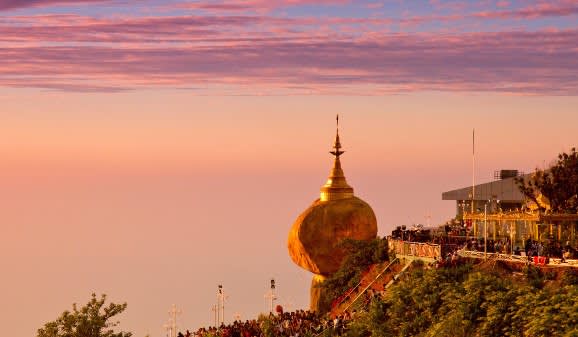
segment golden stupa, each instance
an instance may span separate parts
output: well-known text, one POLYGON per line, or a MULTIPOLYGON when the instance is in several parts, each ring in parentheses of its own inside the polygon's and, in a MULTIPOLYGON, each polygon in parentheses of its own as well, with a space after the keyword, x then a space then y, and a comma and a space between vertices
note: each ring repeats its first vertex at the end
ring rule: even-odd
POLYGON ((375 215, 372 209, 366 202, 354 196, 353 188, 348 185, 341 166, 340 157, 343 153, 339 137, 339 125, 337 125, 337 132, 333 148, 330 153, 335 156, 333 167, 330 172, 327 182, 321 188, 320 198, 314 201, 295 221, 289 233, 288 242, 289 253, 294 263, 315 274, 311 290, 311 310, 319 311, 323 296, 318 285, 326 278, 338 270, 346 253, 338 245, 343 239, 368 240, 376 239, 377 233, 377 223, 375 215))

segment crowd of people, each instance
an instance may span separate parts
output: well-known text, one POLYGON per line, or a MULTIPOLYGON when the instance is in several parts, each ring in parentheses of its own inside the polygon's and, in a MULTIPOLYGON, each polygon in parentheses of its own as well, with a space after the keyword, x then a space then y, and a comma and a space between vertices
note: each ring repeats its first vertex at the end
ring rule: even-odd
MULTIPOLYGON (((316 336, 328 329, 332 329, 332 335, 341 336, 347 329, 348 324, 355 315, 355 310, 351 313, 347 312, 333 319, 328 316, 320 316, 313 312, 301 310, 285 313, 281 311, 276 314, 271 314, 256 319, 243 322, 237 321, 227 325, 223 324, 218 327, 201 328, 194 332, 187 331, 184 333, 180 332, 177 337, 263 337, 267 335, 272 336, 287 337, 316 336)), ((529 262, 533 257, 560 258, 561 260, 578 258, 578 252, 570 246, 569 242, 564 245, 554 240, 538 241, 528 238, 524 243, 523 251, 518 245, 512 249, 512 243, 509 238, 494 239, 467 238, 460 236, 450 240, 451 236, 444 236, 441 241, 435 243, 452 248, 444 250, 444 254, 426 267, 435 268, 454 267, 463 262, 456 251, 462 247, 468 250, 502 254, 523 255, 527 256, 529 262)), ((399 226, 392 234, 391 238, 407 241, 433 243, 431 238, 421 229, 407 230, 399 226)), ((381 292, 370 290, 365 293, 364 306, 371 302, 372 298, 382 296, 381 292)))
POLYGON ((333 329, 333 335, 341 336, 346 330, 348 322, 355 316, 355 311, 351 314, 347 312, 333 319, 325 316, 322 317, 311 311, 300 310, 288 313, 280 312, 266 316, 256 320, 248 320, 244 322, 236 321, 227 325, 223 324, 218 327, 201 328, 194 332, 187 331, 184 333, 180 332, 177 337, 264 337, 266 334, 266 330, 270 330, 270 335, 282 337, 299 337, 309 334, 317 335, 328 329, 333 329))
MULTIPOLYGON (((530 257, 537 256, 544 256, 548 257, 559 258, 563 260, 568 259, 576 259, 576 250, 570 246, 569 241, 563 246, 561 242, 554 240, 547 240, 542 243, 538 241, 527 239, 525 242, 525 246, 524 248, 526 256, 530 257)), ((519 249, 516 253, 520 254, 519 249)))
POLYGON ((568 259, 574 259, 577 257, 576 250, 571 247, 568 241, 564 246, 559 241, 551 240, 539 241, 528 238, 524 243, 524 248, 517 246, 512 249, 512 244, 508 237, 498 240, 488 239, 486 248, 484 245, 484 239, 472 239, 468 240, 465 246, 466 250, 479 251, 485 251, 489 253, 494 253, 518 255, 518 256, 523 255, 531 258, 537 256, 552 258, 558 258, 563 260, 568 259))
POLYGON ((460 257, 457 252, 458 251, 451 251, 453 252, 449 252, 442 258, 435 258, 433 263, 429 264, 429 267, 442 268, 451 267, 455 267, 460 264, 462 263, 462 261, 460 257))
POLYGON ((509 237, 504 237, 493 239, 474 238, 468 237, 464 226, 458 222, 453 223, 449 223, 437 230, 426 228, 420 225, 409 228, 402 226, 397 226, 390 237, 393 239, 412 242, 418 242, 435 244, 439 244, 443 246, 443 257, 457 249, 464 248, 471 251, 517 255, 526 255, 529 259, 535 257, 555 258, 563 260, 578 259, 578 251, 568 242, 565 244, 551 237, 540 240, 533 240, 529 238, 520 245, 513 245, 509 237))
POLYGON ((507 238, 497 240, 489 239, 486 242, 487 244, 485 248, 484 243, 484 239, 480 238, 480 239, 473 238, 468 240, 466 244, 466 249, 474 251, 485 251, 489 253, 512 254, 511 241, 507 238))

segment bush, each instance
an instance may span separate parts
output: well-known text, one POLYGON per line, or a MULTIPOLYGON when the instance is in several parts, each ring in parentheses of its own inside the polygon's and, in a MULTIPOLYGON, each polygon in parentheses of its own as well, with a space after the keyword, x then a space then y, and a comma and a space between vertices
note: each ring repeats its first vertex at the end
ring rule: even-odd
MULTIPOLYGON (((345 239, 340 243, 340 247, 345 250, 347 254, 338 271, 322 283, 323 291, 327 294, 326 298, 331 301, 338 298, 357 285, 361 280, 364 274, 369 268, 372 265, 389 260, 387 239, 376 238, 370 241, 361 241, 349 239, 345 239)), ((330 305, 328 302, 323 307, 328 310, 330 305)))
POLYGON ((523 271, 526 276, 527 282, 533 287, 537 289, 539 289, 543 288, 545 279, 541 269, 530 264, 525 267, 523 271))
POLYGON ((562 275, 561 280, 562 285, 566 286, 569 285, 578 285, 578 271, 575 269, 568 269, 564 271, 562 275))

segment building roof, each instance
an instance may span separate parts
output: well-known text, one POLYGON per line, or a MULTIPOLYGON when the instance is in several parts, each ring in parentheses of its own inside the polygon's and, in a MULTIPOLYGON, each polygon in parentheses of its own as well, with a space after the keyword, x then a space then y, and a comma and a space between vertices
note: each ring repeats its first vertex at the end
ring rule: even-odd
MULTIPOLYGON (((474 200, 490 200, 494 199, 506 202, 521 202, 524 200, 524 196, 519 190, 513 178, 507 178, 486 183, 475 185, 475 190, 474 200)), ((462 188, 445 192, 442 193, 442 200, 471 200, 472 186, 462 188)))

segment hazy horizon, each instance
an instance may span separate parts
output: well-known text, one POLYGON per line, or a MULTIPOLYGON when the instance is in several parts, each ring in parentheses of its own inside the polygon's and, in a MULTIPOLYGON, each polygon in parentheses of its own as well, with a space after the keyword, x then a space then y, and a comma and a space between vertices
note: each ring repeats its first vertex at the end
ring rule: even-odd
POLYGON ((75 303, 87 303, 91 293, 106 293, 110 302, 129 302, 119 327, 140 336, 161 337, 172 303, 183 310, 178 326, 188 330, 211 324, 218 283, 230 294, 225 315, 230 321, 237 312, 246 320, 267 309, 264 297, 272 277, 276 279, 280 304, 291 309, 308 307, 311 275, 291 263, 285 243, 293 220, 317 198, 332 165, 330 152, 335 133, 335 115, 339 112, 343 170, 356 195, 374 207, 381 237, 398 225, 420 223, 442 224, 454 215, 454 201, 442 201, 440 193, 472 184, 472 128, 476 130, 476 182, 492 181, 494 170, 513 169, 529 172, 548 165, 560 153, 576 146, 578 91, 577 3, 573 0, 464 2, 458 1, 235 1, 146 1, 19 0, 0 3, 0 46, 0 162, 1 224, 0 255, 3 332, 6 336, 27 337, 75 303))

